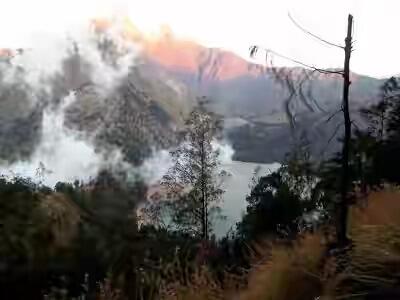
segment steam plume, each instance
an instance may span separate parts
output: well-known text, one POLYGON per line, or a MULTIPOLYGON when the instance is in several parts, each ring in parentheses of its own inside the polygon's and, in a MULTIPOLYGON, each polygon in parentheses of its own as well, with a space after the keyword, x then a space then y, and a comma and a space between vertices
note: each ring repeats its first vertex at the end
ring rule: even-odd
MULTIPOLYGON (((3 63, 1 71, 2 86, 8 88, 8 93, 1 94, 1 103, 14 103, 21 104, 4 108, 14 109, 15 116, 21 115, 29 115, 29 111, 41 110, 41 120, 36 141, 31 147, 31 154, 27 158, 14 161, 3 157, 1 165, 3 170, 10 174, 32 177, 37 180, 40 178, 45 184, 52 186, 58 181, 86 180, 97 175, 100 169, 126 166, 118 149, 104 151, 95 148, 90 135, 67 128, 65 121, 65 113, 67 108, 79 101, 74 90, 85 84, 89 83, 95 87, 98 94, 105 96, 112 92, 128 74, 130 68, 134 63, 137 52, 134 45, 128 43, 119 36, 117 31, 112 28, 101 35, 94 35, 88 27, 69 33, 69 38, 53 36, 38 36, 35 48, 27 50, 10 61, 3 63), (66 62, 73 55, 77 55, 83 59, 76 67, 80 70, 73 69, 74 64, 67 65, 73 70, 68 70, 66 62), (18 88, 21 84, 25 89, 26 93, 18 93, 18 88)), ((0 121, 3 128, 10 128, 9 132, 1 132, 5 138, 19 133, 14 130, 19 124, 21 118, 13 117, 7 117, 8 112, 4 110, 5 114, 0 116, 0 121)))

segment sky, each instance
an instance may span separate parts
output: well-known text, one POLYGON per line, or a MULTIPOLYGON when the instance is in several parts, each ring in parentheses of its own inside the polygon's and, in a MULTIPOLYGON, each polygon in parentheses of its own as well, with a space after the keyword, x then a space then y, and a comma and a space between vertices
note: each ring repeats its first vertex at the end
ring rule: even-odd
MULTIPOLYGON (((400 40, 397 36, 400 0, 216 0, 47 0, 1 0, 0 13, 0 48, 20 48, 35 47, 40 39, 53 35, 67 34, 70 29, 79 26, 86 26, 91 18, 121 16, 128 17, 144 31, 157 32, 160 25, 167 24, 179 36, 197 41, 207 46, 219 47, 233 51, 244 57, 248 57, 248 50, 251 45, 260 45, 309 64, 319 67, 342 67, 344 57, 343 50, 325 45, 300 31, 288 18, 288 12, 304 27, 327 40, 337 44, 343 44, 347 25, 347 15, 351 12, 354 16, 354 50, 350 66, 354 72, 376 77, 384 77, 400 74, 400 40)), ((290 62, 278 60, 276 64, 293 66, 290 62)))

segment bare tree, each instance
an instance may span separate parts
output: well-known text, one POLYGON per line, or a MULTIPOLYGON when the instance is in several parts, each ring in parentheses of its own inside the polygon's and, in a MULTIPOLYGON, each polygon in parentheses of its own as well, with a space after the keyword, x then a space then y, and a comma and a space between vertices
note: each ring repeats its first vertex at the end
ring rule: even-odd
MULTIPOLYGON (((277 80, 287 87, 290 95, 285 99, 286 111, 289 117, 291 127, 294 128, 295 122, 294 114, 290 109, 290 103, 296 95, 307 105, 307 100, 304 94, 303 87, 304 82, 309 79, 314 72, 325 74, 331 74, 343 76, 343 93, 341 109, 328 118, 328 122, 339 112, 343 112, 344 122, 344 139, 342 151, 342 172, 340 198, 336 206, 336 229, 338 244, 343 245, 348 244, 347 231, 347 224, 349 200, 349 188, 350 184, 349 171, 349 159, 351 136, 351 130, 352 122, 350 116, 349 106, 350 74, 350 61, 352 50, 352 38, 353 18, 352 14, 348 16, 348 24, 347 33, 344 46, 330 42, 307 30, 296 22, 289 13, 289 17, 293 24, 308 35, 327 45, 344 50, 345 57, 344 60, 344 68, 340 70, 323 69, 283 55, 275 51, 257 46, 250 47, 250 56, 254 57, 261 48, 265 53, 265 57, 267 64, 269 58, 275 56, 292 62, 308 69, 310 71, 304 71, 301 79, 296 81, 300 84, 295 84, 296 80, 292 80, 291 73, 284 69, 279 70, 273 66, 271 69, 277 80)), ((333 134, 336 135, 338 130, 342 124, 338 125, 333 134)), ((330 143, 334 136, 329 139, 330 143)))

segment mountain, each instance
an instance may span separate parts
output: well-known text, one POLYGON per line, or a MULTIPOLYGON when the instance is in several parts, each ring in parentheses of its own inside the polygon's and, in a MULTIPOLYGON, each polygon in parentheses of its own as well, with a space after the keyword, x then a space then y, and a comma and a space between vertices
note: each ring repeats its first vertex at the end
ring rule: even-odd
MULTIPOLYGON (((123 38, 134 42, 140 51, 133 64, 110 93, 105 94, 98 92, 99 84, 94 83, 96 65, 92 63, 79 50, 79 45, 72 46, 60 72, 47 81, 51 91, 43 91, 41 105, 32 105, 28 93, 29 89, 24 89, 23 84, 0 81, 0 143, 7 146, 0 153, 0 159, 28 157, 40 135, 40 120, 45 107, 55 105, 71 90, 79 90, 76 101, 66 109, 66 126, 88 135, 98 149, 120 148, 127 161, 138 164, 154 149, 167 148, 175 143, 175 133, 183 123, 184 118, 196 102, 196 97, 204 96, 210 99, 209 108, 224 117, 226 136, 234 147, 236 160, 270 163, 280 161, 298 139, 306 137, 312 144, 311 150, 315 156, 329 154, 338 149, 339 144, 331 137, 341 121, 341 116, 337 113, 329 122, 325 121, 340 108, 342 80, 340 76, 322 74, 301 68, 269 68, 247 60, 231 52, 217 48, 209 48, 192 41, 178 38, 166 26, 156 35, 145 35, 130 22, 125 20, 119 33, 123 38), (19 138, 14 138, 14 132, 18 132, 19 138), (15 98, 20 100, 16 105, 15 98)), ((382 80, 352 73, 351 106, 354 121, 363 124, 357 113, 359 109, 376 100, 382 80)), ((118 49, 106 35, 113 22, 99 19, 92 22, 94 36, 104 64, 112 71, 119 54, 118 49)), ((23 55, 23 51, 1 50, 5 65, 18 53, 23 55)))
MULTIPOLYGON (((340 109, 342 93, 342 77, 334 74, 323 74, 300 68, 269 68, 240 57, 232 52, 216 48, 208 48, 188 40, 183 40, 175 36, 167 27, 157 37, 148 38, 137 33, 136 37, 143 48, 143 54, 148 70, 154 74, 161 72, 183 83, 198 96, 206 96, 211 100, 210 109, 220 114, 225 118, 227 136, 233 144, 235 151, 235 159, 245 161, 270 163, 281 160, 301 136, 313 142, 311 148, 314 155, 320 157, 331 154, 339 149, 339 144, 335 138, 330 141, 334 131, 342 132, 336 128, 341 121, 341 114, 336 114, 329 122, 325 121, 340 109), (291 87, 296 93, 290 98, 291 87), (287 85, 288 78, 292 86, 287 85)), ((355 123, 362 127, 362 120, 358 114, 359 109, 377 100, 383 80, 352 73, 351 78, 352 82, 350 96, 352 115, 355 123)))

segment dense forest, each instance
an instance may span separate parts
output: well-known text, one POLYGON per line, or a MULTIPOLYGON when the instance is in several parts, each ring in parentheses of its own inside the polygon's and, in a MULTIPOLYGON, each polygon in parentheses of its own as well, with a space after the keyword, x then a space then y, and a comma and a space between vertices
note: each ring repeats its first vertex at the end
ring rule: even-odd
POLYGON ((174 164, 162 180, 159 191, 148 200, 148 186, 139 176, 134 180, 125 180, 105 170, 89 182, 57 183, 54 188, 20 177, 2 177, 0 181, 0 290, 2 299, 270 299, 395 299, 399 296, 399 207, 400 193, 395 186, 400 182, 398 157, 400 126, 400 78, 391 78, 382 85, 380 97, 375 104, 360 111, 367 126, 354 129, 350 152, 351 210, 348 232, 351 242, 345 247, 337 246, 335 234, 335 206, 340 190, 341 152, 327 160, 315 160, 309 151, 310 143, 306 136, 302 136, 287 155, 279 170, 270 174, 254 177, 247 198, 247 210, 234 230, 221 239, 216 239, 212 231, 212 222, 223 215, 218 203, 223 191, 220 184, 226 174, 220 167, 217 150, 212 147, 212 140, 220 134, 221 120, 201 105, 189 115, 180 138, 183 143, 173 151, 174 164))

